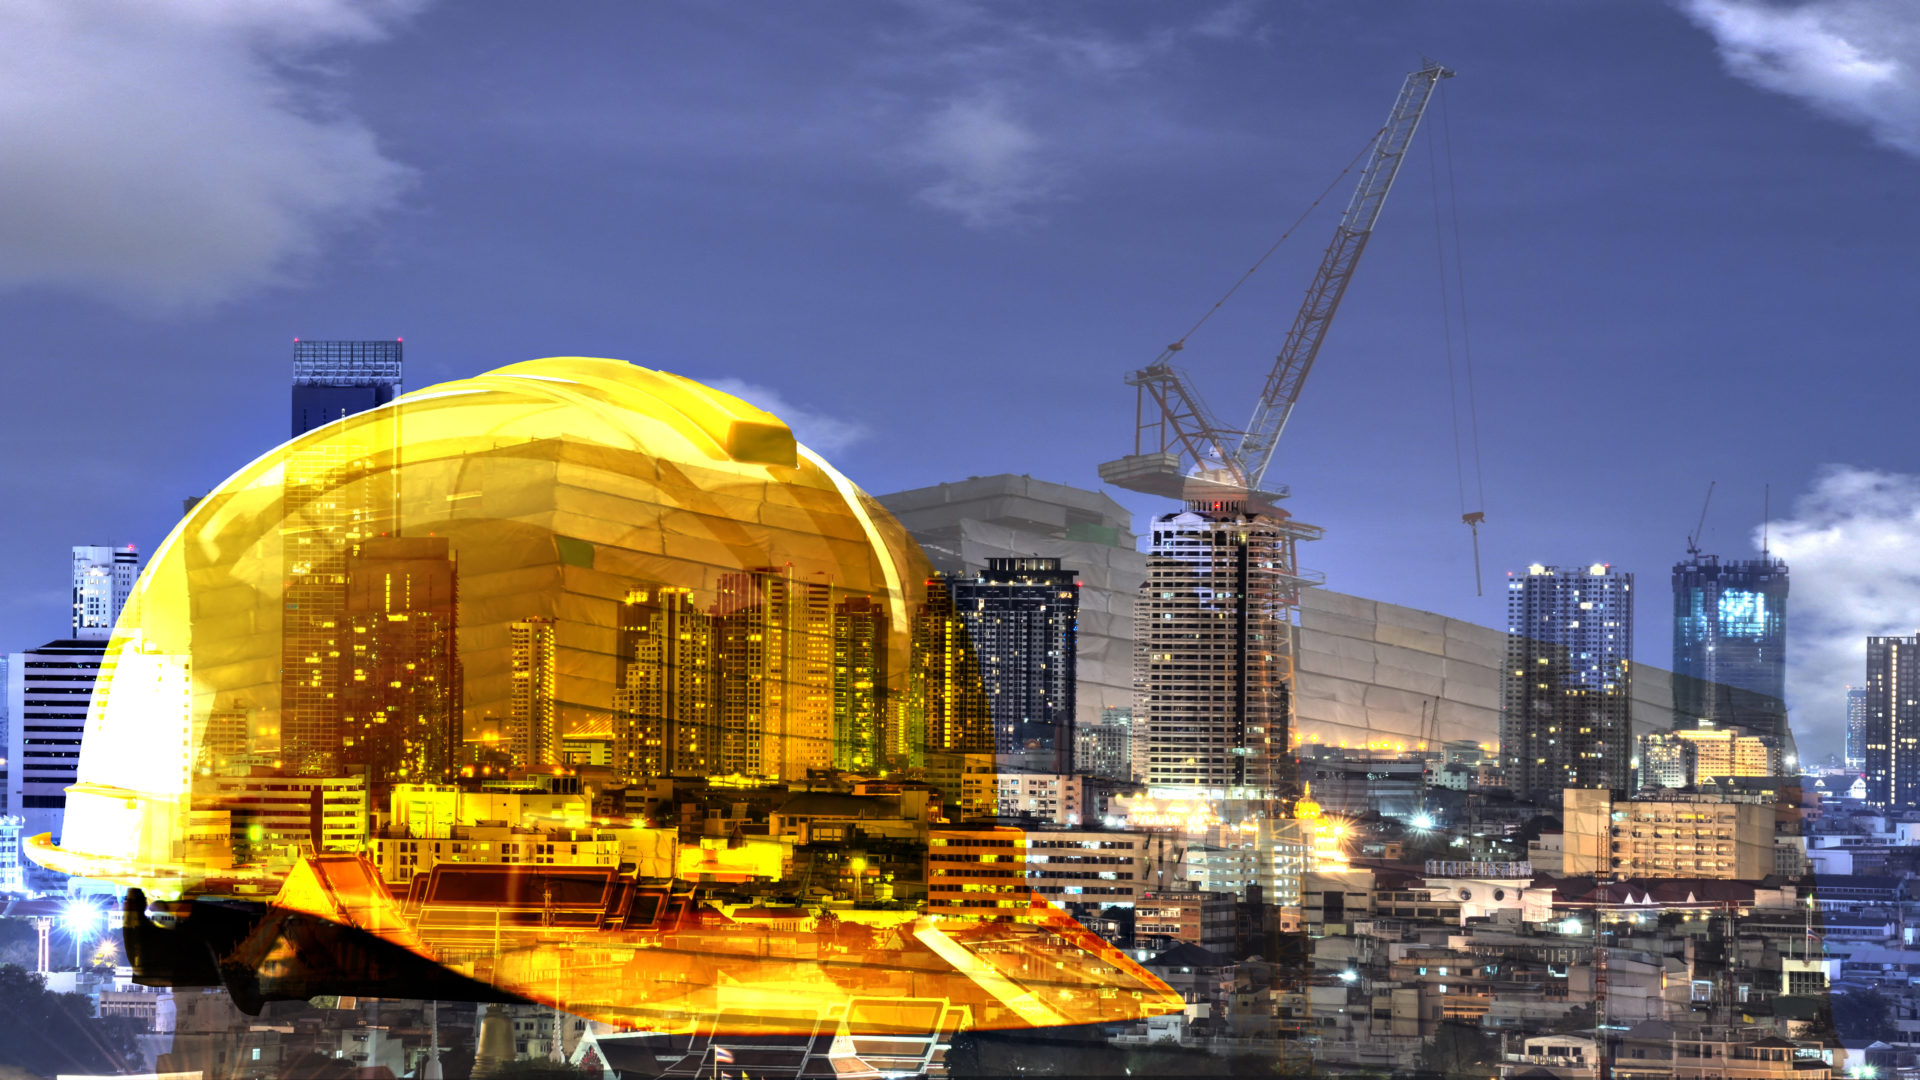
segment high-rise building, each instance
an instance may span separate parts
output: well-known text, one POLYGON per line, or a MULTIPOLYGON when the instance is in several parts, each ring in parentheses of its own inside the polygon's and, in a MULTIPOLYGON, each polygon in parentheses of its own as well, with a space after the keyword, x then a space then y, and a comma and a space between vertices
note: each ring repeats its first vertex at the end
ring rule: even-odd
POLYGON ((835 603, 833 617, 833 680, 835 767, 854 772, 872 772, 888 763, 884 741, 888 705, 889 623, 885 605, 870 596, 846 596, 835 603))
POLYGON ((71 637, 80 640, 103 640, 109 637, 131 592, 138 573, 139 556, 133 544, 118 548, 106 546, 78 545, 72 548, 73 565, 71 637))
POLYGON ((26 835, 61 834, 67 787, 77 782, 77 768, 88 709, 107 643, 103 640, 58 639, 31 651, 12 654, 6 667, 9 728, 7 746, 9 811, 26 819, 26 835))
POLYGON ((1101 723, 1078 727, 1075 733, 1075 770, 1080 773, 1122 781, 1133 781, 1132 721, 1130 708, 1108 708, 1102 710, 1101 723))
POLYGON ((1567 787, 1626 792, 1630 786, 1632 605, 1632 575, 1603 564, 1568 569, 1536 564, 1509 581, 1506 666, 1504 670, 1501 756, 1514 796, 1546 806, 1558 806, 1567 787))
POLYGON ((1132 707, 1134 610, 1139 584, 1146 578, 1146 556, 1137 549, 1130 512, 1106 494, 1038 480, 1029 476, 1001 474, 898 492, 878 497, 923 548, 934 569, 956 579, 989 564, 990 558, 1056 557, 1080 584, 1074 654, 1076 726, 1098 723, 1102 709, 1132 707))
POLYGON ((292 436, 298 436, 339 419, 386 404, 400 394, 403 374, 402 341, 307 341, 295 340, 292 404, 292 436))
POLYGON ((342 767, 367 769, 370 789, 377 793, 393 782, 419 783, 444 778, 454 770, 461 742, 461 690, 457 643, 457 575, 447 537, 378 537, 367 540, 347 562, 337 688, 340 702, 340 748, 336 756, 342 767))
POLYGON ((282 481, 284 514, 282 526, 283 588, 278 756, 281 767, 307 775, 339 775, 343 692, 338 680, 347 646, 344 640, 349 566, 370 539, 400 533, 392 469, 369 468, 370 461, 395 444, 397 421, 391 416, 317 445, 287 451, 282 481))
POLYGON ((691 589, 646 585, 635 588, 621 607, 618 664, 613 715, 614 768, 627 781, 669 775, 706 775, 716 770, 719 741, 719 661, 714 620, 697 606, 691 589))
POLYGON ((1774 558, 1721 562, 1716 556, 1695 556, 1674 566, 1673 686, 1676 721, 1683 726, 1739 728, 1750 734, 1771 738, 1782 748, 1788 735, 1785 702, 1785 646, 1788 573, 1785 562, 1774 558))
POLYGON ((1920 640, 1920 634, 1911 637, 1871 636, 1866 641, 1865 728, 1865 779, 1869 804, 1890 810, 1920 809, 1920 703, 1920 640))
POLYGON ((1845 762, 1847 769, 1856 771, 1865 769, 1868 724, 1867 693, 1865 688, 1848 686, 1846 701, 1846 731, 1845 762))
POLYGON ((966 629, 977 658, 993 728, 996 753, 1007 755, 1033 750, 1049 752, 1054 772, 1072 772, 1075 695, 1075 631, 1078 614, 1079 585, 1072 571, 1062 569, 1058 557, 1002 558, 989 558, 987 569, 949 580, 955 610, 966 629))
POLYGON ((946 575, 937 572, 928 584, 925 603, 913 616, 906 703, 899 732, 889 744, 900 767, 924 767, 930 779, 964 815, 992 814, 992 805, 968 801, 963 776, 969 769, 992 772, 994 738, 976 651, 962 619, 957 612, 946 575))
POLYGON ((552 619, 534 616, 510 624, 511 657, 509 670, 511 681, 509 705, 504 739, 514 768, 536 770, 559 763, 560 741, 557 729, 555 624, 552 619))
POLYGON ((1134 736, 1136 767, 1151 786, 1201 791, 1231 798, 1259 798, 1285 791, 1292 783, 1289 733, 1293 619, 1300 584, 1294 546, 1319 532, 1279 516, 1250 512, 1234 501, 1189 501, 1184 511, 1154 518, 1147 574, 1136 606, 1134 736))

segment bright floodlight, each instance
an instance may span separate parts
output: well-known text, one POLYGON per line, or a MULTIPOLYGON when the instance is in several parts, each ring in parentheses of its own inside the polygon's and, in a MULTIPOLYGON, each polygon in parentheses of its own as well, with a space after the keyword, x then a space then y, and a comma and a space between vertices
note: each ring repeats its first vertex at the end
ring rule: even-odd
POLYGON ((1339 977, 1342 981, 1350 983, 1354 982, 1357 978, 1357 972, 1350 970, 1346 970, 1339 973, 1339 977))
POLYGON ((1411 823, 1414 828, 1423 830, 1433 828, 1434 821, 1431 815, 1423 812, 1416 815, 1411 819, 1411 823))
POLYGON ((82 900, 75 899, 70 901, 65 907, 62 918, 65 925, 72 934, 83 937, 92 932, 100 920, 101 912, 92 905, 82 900))

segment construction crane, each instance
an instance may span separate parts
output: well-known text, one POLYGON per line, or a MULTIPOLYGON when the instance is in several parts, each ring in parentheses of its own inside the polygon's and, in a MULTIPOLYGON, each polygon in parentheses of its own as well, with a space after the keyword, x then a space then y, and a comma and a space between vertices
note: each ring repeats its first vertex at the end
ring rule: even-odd
POLYGON ((1227 429, 1214 418, 1185 374, 1170 363, 1184 347, 1184 339, 1171 345, 1150 365, 1126 376, 1137 392, 1135 453, 1099 466, 1101 480, 1126 489, 1184 499, 1219 496, 1270 501, 1285 497, 1285 489, 1268 490, 1263 482, 1275 448, 1290 417, 1439 80, 1453 76, 1453 72, 1430 60, 1406 79, 1385 125, 1373 139, 1364 169, 1244 430, 1227 429))
POLYGON ((1701 553, 1698 543, 1703 534, 1705 523, 1716 481, 1710 481, 1699 520, 1695 530, 1687 538, 1687 551, 1690 557, 1697 558, 1701 553))

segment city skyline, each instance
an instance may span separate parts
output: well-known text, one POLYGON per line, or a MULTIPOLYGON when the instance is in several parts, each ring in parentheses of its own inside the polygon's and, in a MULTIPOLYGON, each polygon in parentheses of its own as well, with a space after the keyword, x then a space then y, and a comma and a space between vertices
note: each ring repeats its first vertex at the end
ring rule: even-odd
MULTIPOLYGON (((1703 545, 1729 559, 1757 554, 1763 483, 1773 484, 1777 537, 1824 522, 1865 544, 1879 528, 1910 538, 1911 522, 1822 494, 1827 464, 1854 483, 1914 484, 1885 393, 1846 413, 1796 392, 1797 342, 1820 340, 1845 385, 1900 384, 1894 343, 1912 336, 1885 283, 1912 259, 1899 245, 1914 161, 1889 144, 1900 104, 1808 101, 1822 32, 1891 58, 1904 38, 1839 24, 1777 24, 1791 76, 1757 87, 1754 52, 1703 6, 1539 10, 1471 3, 1449 12, 1252 6, 1232 19, 1076 8, 949 20, 909 8, 834 27, 735 28, 724 42, 701 16, 670 12, 544 26, 503 7, 463 21, 444 4, 364 26, 363 38, 304 22, 295 36, 357 76, 337 85, 317 68, 284 77, 341 92, 345 128, 303 127, 245 91, 218 105, 297 136, 231 205, 298 178, 341 185, 339 210, 234 223, 252 255, 179 245, 180 266, 116 249, 52 277, 22 240, 7 249, 10 355, 34 356, 0 426, 9 460, 8 501, 47 508, 47 535, 159 544, 185 496, 206 490, 285 431, 281 350, 295 337, 409 338, 411 386, 549 353, 609 355, 773 391, 766 400, 872 491, 1010 471, 1091 488, 1094 464, 1126 449, 1131 392, 1120 378, 1179 334, 1318 192, 1379 120, 1380 97, 1427 52, 1461 73, 1445 85, 1473 328, 1488 514, 1480 536, 1488 580, 1533 561, 1607 559, 1649 576, 1678 557, 1705 479, 1723 484, 1703 545), (1606 490, 1533 484, 1528 447, 1551 444, 1557 410, 1596 376, 1621 389, 1619 421, 1664 439, 1616 447, 1606 490), (1719 400, 1747 415, 1793 416, 1801 437, 1757 442, 1712 437, 1681 403, 1719 400), (83 400, 119 418, 49 461, 51 401, 83 400), (458 54, 510 38, 530 45, 499 60, 528 96, 478 87, 458 54), (304 155, 302 136, 366 136, 345 174, 304 155), (632 32, 655 60, 636 67, 608 49, 632 32), (530 171, 525 163, 582 154, 594 168, 530 171), (551 49, 571 56, 579 79, 545 79, 551 49), (1626 51, 1646 59, 1629 86, 1608 73, 1626 51), (1783 274, 1779 252, 1806 252, 1817 272, 1783 274), (525 125, 529 110, 581 117, 578 126, 525 125), (847 110, 864 101, 879 114, 850 131, 847 110), (824 132, 830 160, 792 134, 824 132), (969 438, 991 417, 1010 437, 969 438), (616 87, 629 117, 588 86, 616 87), (668 93, 685 111, 647 108, 668 93)), ((1499 599, 1472 596, 1471 550, 1455 501, 1425 149, 1419 144, 1277 459, 1300 515, 1330 530, 1313 558, 1339 589, 1498 626, 1499 599)), ((1212 402, 1231 406, 1252 392, 1319 249, 1323 219, 1313 219, 1186 350, 1212 402)), ((1797 603, 1797 628, 1846 645, 1843 665, 1806 640, 1796 721, 1835 746, 1866 633, 1910 631, 1902 615, 1862 609, 1857 571, 1777 545, 1803 597, 1835 591, 1843 625, 1828 633, 1797 603)), ((43 639, 63 576, 10 534, 0 632, 16 648, 43 639)), ((84 175, 101 128, 80 118, 42 153, 84 175)), ((97 219, 90 190, 35 190, 50 220, 97 219)), ((1647 662, 1665 664, 1667 631, 1648 622, 1636 642, 1647 662)), ((162 169, 112 205, 154 208, 162 169)), ((1165 506, 1125 495, 1138 524, 1165 506)), ((43 55, 57 66, 72 38, 54 36, 43 55)))

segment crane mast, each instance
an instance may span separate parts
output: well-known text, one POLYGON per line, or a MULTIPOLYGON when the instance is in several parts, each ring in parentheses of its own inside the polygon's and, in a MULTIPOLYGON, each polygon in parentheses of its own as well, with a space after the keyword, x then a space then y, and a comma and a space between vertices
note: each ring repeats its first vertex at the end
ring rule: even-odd
POLYGON ((1127 376, 1137 393, 1135 454, 1099 466, 1102 480, 1132 490, 1185 498, 1210 489, 1284 497, 1285 490, 1270 491, 1262 486, 1274 450, 1302 390, 1438 81, 1454 73, 1429 61, 1406 78, 1387 121, 1375 137, 1359 181, 1272 368, 1245 431, 1226 430, 1215 421, 1184 373, 1169 362, 1183 344, 1170 345, 1154 363, 1127 376))

